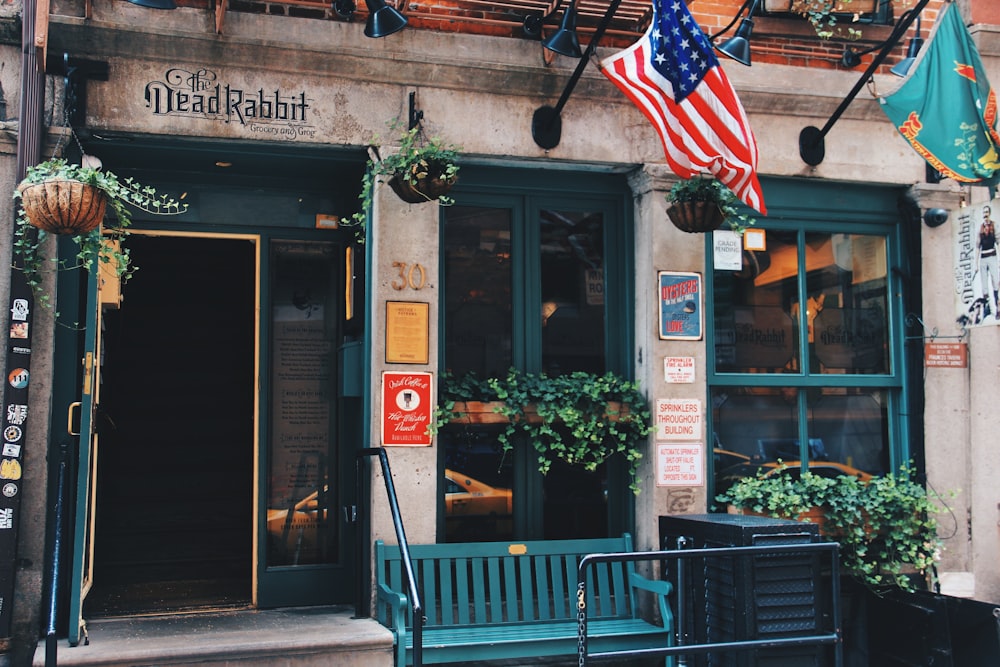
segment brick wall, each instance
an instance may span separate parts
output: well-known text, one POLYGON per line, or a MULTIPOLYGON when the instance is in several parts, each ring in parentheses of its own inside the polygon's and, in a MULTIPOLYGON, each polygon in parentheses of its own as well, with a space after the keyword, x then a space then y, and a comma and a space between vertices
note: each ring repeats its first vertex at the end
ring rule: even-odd
MULTIPOLYGON (((865 70, 879 49, 863 56, 860 64, 853 68, 846 68, 840 61, 846 47, 857 52, 881 45, 890 35, 892 26, 863 23, 852 23, 849 17, 839 20, 840 34, 827 39, 820 38, 813 27, 805 17, 795 15, 755 17, 751 51, 753 63, 766 63, 815 68, 865 70), (861 31, 861 37, 855 40, 849 37, 847 26, 861 31)), ((728 25, 743 3, 739 0, 688 0, 691 11, 707 34, 715 34, 728 25)), ((908 41, 916 33, 913 25, 880 67, 879 73, 885 73, 905 55, 908 41)), ((922 36, 927 39, 943 0, 932 0, 921 14, 922 36)), ((898 20, 902 13, 916 4, 917 0, 891 0, 894 20, 898 20)), ((1000 13, 1000 3, 996 0, 972 0, 989 6, 988 12, 1000 13)), ((735 34, 738 22, 717 39, 717 43, 735 34)))

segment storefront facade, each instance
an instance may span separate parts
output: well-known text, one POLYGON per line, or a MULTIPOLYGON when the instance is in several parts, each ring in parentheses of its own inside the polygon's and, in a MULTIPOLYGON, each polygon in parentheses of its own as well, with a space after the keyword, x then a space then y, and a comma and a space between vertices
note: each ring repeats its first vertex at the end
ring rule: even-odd
MULTIPOLYGON (((42 627, 49 514, 60 445, 69 451, 71 488, 60 625, 72 645, 82 640, 87 618, 195 608, 258 608, 356 603, 356 582, 372 539, 396 539, 377 469, 370 498, 357 496, 356 451, 386 443, 408 538, 411 542, 552 538, 634 533, 639 549, 658 548, 660 515, 707 511, 730 466, 743 460, 813 459, 878 474, 914 460, 936 488, 961 490, 950 506, 963 527, 949 541, 941 568, 973 580, 982 600, 999 597, 1000 575, 982 565, 998 549, 984 512, 997 506, 978 467, 995 412, 975 390, 980 358, 1000 339, 994 326, 971 329, 967 369, 924 368, 913 318, 951 332, 952 258, 948 224, 932 228, 921 221, 924 210, 985 201, 985 189, 925 183, 925 168, 871 99, 856 99, 828 137, 824 161, 808 167, 799 156, 799 130, 826 122, 860 71, 767 62, 724 65, 746 107, 761 150, 760 173, 770 215, 756 217, 767 246, 736 269, 718 267, 713 235, 682 233, 667 221, 665 195, 676 178, 663 164, 661 145, 644 117, 592 67, 583 74, 563 112, 559 145, 546 150, 532 140, 532 112, 558 98, 577 63, 522 38, 412 28, 379 40, 364 37, 362 23, 229 9, 219 35, 214 12, 202 6, 155 12, 129 3, 68 3, 52 8, 48 53, 107 64, 107 78, 86 80, 85 124, 49 134, 41 151, 96 154, 108 169, 158 187, 189 205, 180 216, 137 216, 132 252, 139 271, 118 297, 78 272, 59 278, 57 314, 35 307, 30 341, 31 385, 23 453, 11 654, 24 651, 42 627), (393 395, 386 378, 430 382, 432 395, 443 373, 503 374, 511 366, 529 372, 614 371, 641 384, 661 428, 675 406, 692 406, 699 419, 692 436, 651 435, 636 496, 618 460, 587 474, 569 467, 540 475, 526 447, 502 456, 489 429, 446 429, 427 446, 385 436, 393 395), (377 188, 363 244, 343 221, 354 212, 372 137, 391 151, 386 122, 421 112, 426 133, 461 146, 463 161, 452 207, 401 202, 387 186, 377 188), (468 478, 509 492, 510 512, 487 522, 460 522, 447 493, 468 478), (692 302, 702 318, 697 336, 678 336, 664 327, 664 284, 687 279, 701 281, 692 302), (682 476, 669 467, 680 446, 694 461, 682 476)), ((977 38, 992 79, 1000 81, 998 19, 983 15, 977 38)), ((14 191, 17 120, 5 120, 0 183, 14 191)), ((60 126, 63 76, 49 75, 46 126, 60 126)), ((0 72, 9 119, 21 86, 16 71, 0 72)), ((7 38, 2 48, 15 63, 19 49, 7 38)), ((12 202, 0 205, 10 225, 12 202)))

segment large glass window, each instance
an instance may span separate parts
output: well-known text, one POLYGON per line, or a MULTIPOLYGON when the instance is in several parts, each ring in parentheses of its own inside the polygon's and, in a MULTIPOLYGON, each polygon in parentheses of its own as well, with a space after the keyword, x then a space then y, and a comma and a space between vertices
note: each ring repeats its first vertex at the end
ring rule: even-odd
POLYGON ((726 489, 737 478, 786 464, 830 476, 846 472, 880 473, 892 465, 893 403, 898 403, 900 383, 890 344, 890 235, 875 231, 831 233, 798 229, 766 230, 766 250, 746 255, 743 271, 713 270, 714 305, 714 372, 711 379, 712 427, 716 492, 726 489))
MULTIPOLYGON (((504 377, 510 368, 556 375, 577 371, 599 372, 619 370, 631 329, 628 325, 611 327, 605 293, 623 294, 625 255, 607 253, 608 246, 627 243, 621 211, 622 194, 563 199, 550 196, 458 197, 459 204, 443 209, 443 242, 442 367, 450 376, 504 377)), ((606 464, 591 472, 558 463, 542 477, 529 443, 520 442, 506 456, 497 438, 501 425, 463 424, 444 428, 439 435, 445 478, 442 483, 445 541, 605 536, 623 529, 624 505, 632 499, 621 471, 606 464), (609 499, 621 486, 621 498, 609 499)), ((630 300, 621 298, 618 308, 630 300)), ((615 310, 616 322, 623 316, 615 310)))

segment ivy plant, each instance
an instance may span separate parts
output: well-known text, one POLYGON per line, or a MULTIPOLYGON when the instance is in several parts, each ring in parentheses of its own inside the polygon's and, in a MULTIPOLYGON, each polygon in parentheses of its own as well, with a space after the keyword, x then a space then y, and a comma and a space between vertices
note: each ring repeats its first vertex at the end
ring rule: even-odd
POLYGON ((435 433, 445 424, 463 416, 456 408, 456 403, 463 401, 496 402, 495 411, 507 418, 497 437, 504 455, 512 450, 517 435, 523 435, 535 451, 539 472, 546 474, 556 459, 592 471, 611 456, 620 454, 628 463, 632 493, 639 494, 638 468, 646 443, 646 437, 653 429, 648 405, 637 384, 612 373, 598 374, 576 372, 555 376, 510 369, 504 377, 479 378, 474 374, 457 377, 443 373, 439 382, 439 400, 430 432, 435 433))
MULTIPOLYGON (((396 176, 415 186, 419 179, 435 176, 450 183, 457 181, 459 169, 458 163, 460 147, 446 142, 437 137, 426 138, 419 124, 409 128, 398 118, 389 123, 390 130, 396 134, 396 152, 383 157, 374 145, 370 149, 375 155, 368 160, 359 195, 360 209, 345 220, 343 224, 357 227, 356 238, 359 242, 364 242, 364 227, 372 202, 376 181, 396 176)), ((435 197, 440 205, 451 205, 455 200, 445 195, 435 197)), ((435 198, 428 196, 428 202, 435 198)), ((375 142, 380 140, 376 135, 375 142)))
POLYGON ((864 480, 854 475, 826 477, 785 467, 760 472, 756 475, 743 478, 715 500, 755 514, 795 519, 812 509, 821 508, 824 519, 824 535, 838 541, 841 563, 850 574, 874 589, 896 587, 906 590, 915 589, 908 574, 915 571, 926 577, 933 576, 933 566, 941 548, 935 515, 940 510, 929 497, 925 488, 913 480, 911 468, 903 466, 899 471, 864 480))
POLYGON ((853 14, 853 20, 857 22, 860 12, 855 12, 850 0, 795 0, 792 4, 792 9, 807 19, 813 27, 817 35, 824 40, 837 36, 851 40, 861 39, 862 33, 859 29, 849 26, 843 31, 838 24, 838 14, 853 14))
POLYGON ((718 205, 722 212, 727 223, 732 230, 742 235, 746 228, 754 225, 756 221, 748 215, 740 213, 736 205, 738 198, 726 185, 712 177, 698 175, 688 179, 679 180, 673 184, 666 197, 667 203, 698 201, 712 202, 718 205))
POLYGON ((123 244, 132 223, 132 208, 156 215, 173 215, 184 213, 188 206, 166 195, 159 195, 154 187, 146 186, 131 178, 120 178, 112 172, 89 164, 72 164, 61 158, 53 158, 28 168, 25 177, 13 194, 15 201, 22 198, 22 188, 55 179, 74 180, 97 188, 102 192, 114 213, 114 224, 102 225, 89 232, 70 237, 77 248, 73 264, 62 263, 57 257, 46 257, 42 246, 51 234, 32 226, 23 207, 19 205, 14 234, 13 253, 15 264, 22 271, 38 302, 43 306, 52 307, 50 296, 44 292, 42 279, 45 269, 64 269, 81 268, 90 271, 102 266, 112 270, 124 283, 137 269, 132 265, 129 250, 123 244))

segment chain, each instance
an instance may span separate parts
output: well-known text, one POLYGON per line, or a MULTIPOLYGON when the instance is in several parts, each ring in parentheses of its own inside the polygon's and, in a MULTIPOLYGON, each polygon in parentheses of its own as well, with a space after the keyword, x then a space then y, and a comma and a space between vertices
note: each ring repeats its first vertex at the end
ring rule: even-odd
POLYGON ((586 645, 587 620, 586 617, 586 599, 585 582, 578 582, 577 598, 578 620, 578 663, 579 667, 585 667, 587 650, 586 645))

